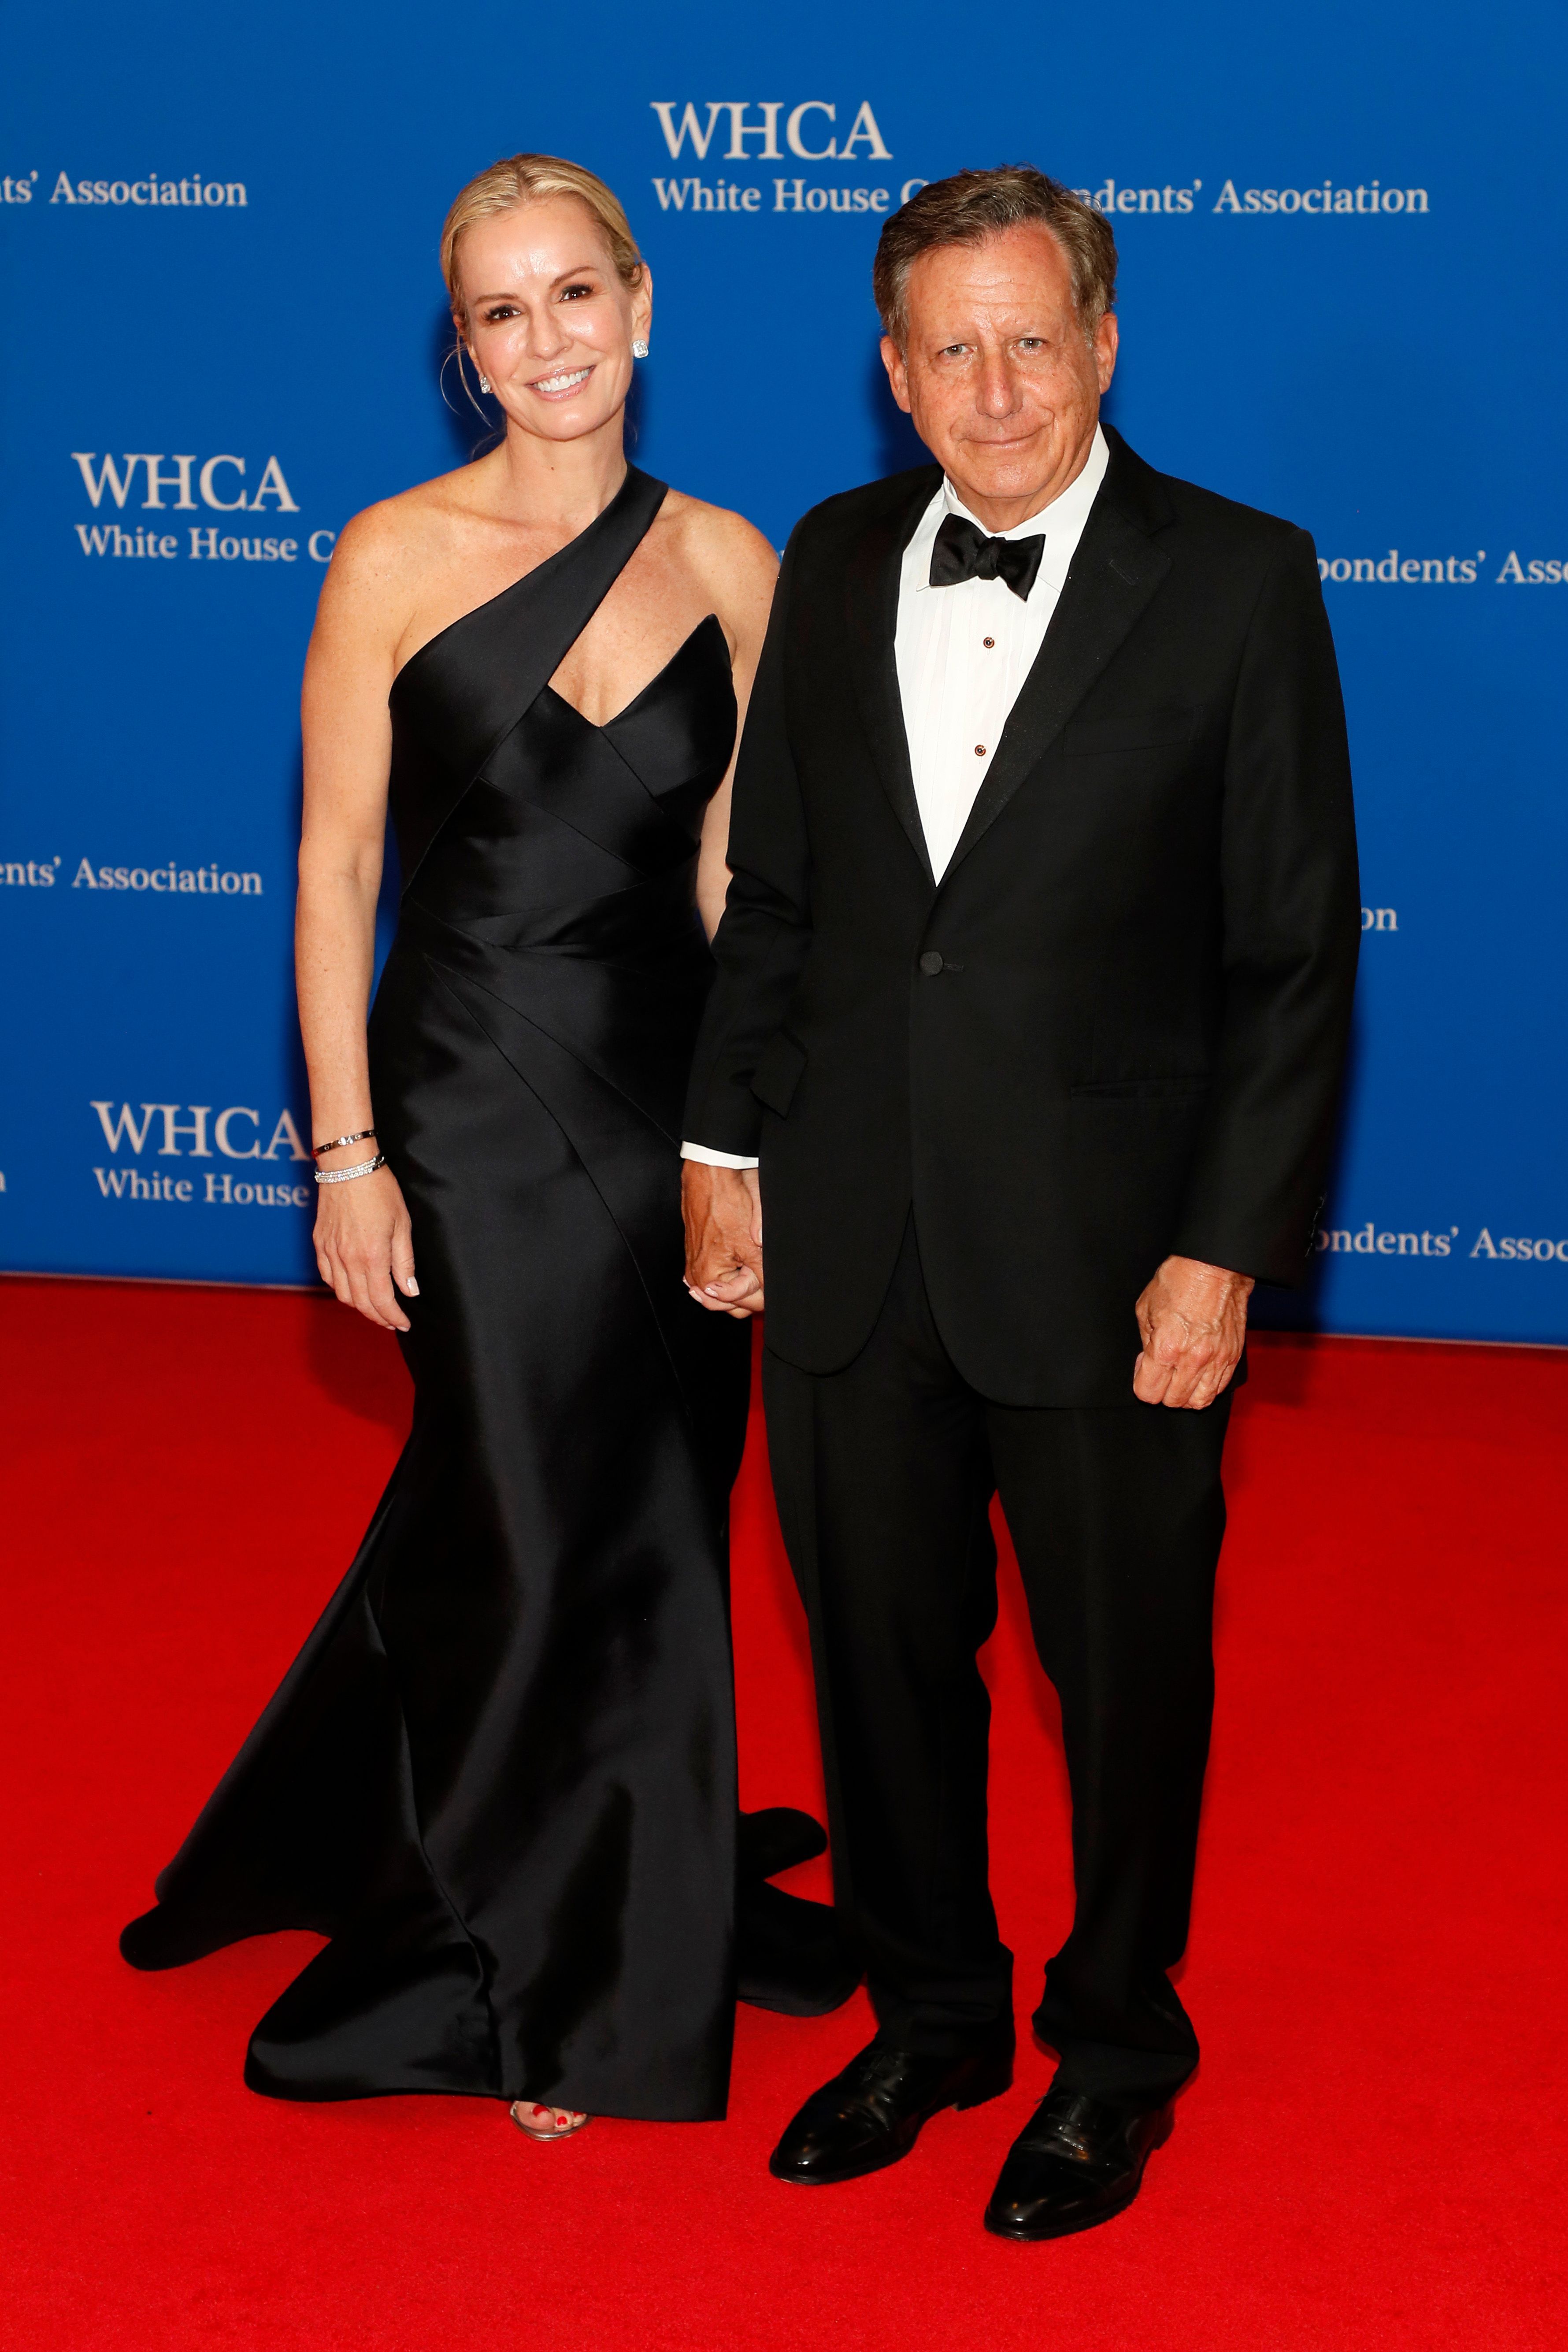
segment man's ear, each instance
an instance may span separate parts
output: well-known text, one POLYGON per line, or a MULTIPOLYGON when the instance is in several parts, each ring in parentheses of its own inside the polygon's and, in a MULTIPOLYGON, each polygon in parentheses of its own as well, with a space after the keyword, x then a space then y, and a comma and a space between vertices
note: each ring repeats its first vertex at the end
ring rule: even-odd
POLYGON ((880 354, 887 372, 893 398, 900 408, 906 414, 912 413, 909 394, 907 370, 904 355, 889 337, 884 334, 880 342, 880 354))
POLYGON ((1119 345, 1118 324, 1115 314, 1108 311, 1102 317, 1095 331, 1093 348, 1096 359, 1100 390, 1102 394, 1109 389, 1114 371, 1119 345))

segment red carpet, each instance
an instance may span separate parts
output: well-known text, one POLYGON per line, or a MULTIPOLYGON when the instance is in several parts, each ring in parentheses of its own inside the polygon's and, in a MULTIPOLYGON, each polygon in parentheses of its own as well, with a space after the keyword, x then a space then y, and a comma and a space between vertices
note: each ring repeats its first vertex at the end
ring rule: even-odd
MULTIPOLYGON (((1236 1423, 1219 1627, 1220 1700, 1191 1954, 1182 1983, 1206 2054, 1137 2208, 1100 2232, 1032 2250, 986 2240, 978 2219, 996 2163, 1048 2072, 1032 2050, 1008 2098, 931 2126, 908 2162, 865 2183, 814 2195, 772 2183, 763 2159, 792 2105, 865 2037, 864 2004, 804 2025, 742 2011, 729 2124, 661 2128, 602 2121, 563 2147, 533 2147, 488 2103, 412 2099, 300 2109, 248 2095, 239 2072, 247 2029, 311 1947, 304 1937, 265 1940, 155 1979, 124 1969, 114 1944, 347 1562, 397 1445, 407 1394, 393 1345, 323 1300, 211 1290, 14 1282, 0 1286, 8 1597, 1 1720, 7 1823, 3 2338, 28 2350, 429 2352, 545 2342, 608 2352, 943 2351, 1181 2352, 1559 2347, 1568 2338, 1564 2282, 1564 1524, 1568 1356, 1370 1343, 1263 1341, 1236 1423)), ((1012 1584, 995 1643, 994 1881, 1026 2007, 1069 1906, 1059 1747, 1012 1584)), ((801 1635, 756 1450, 744 1486, 735 1583, 744 1795, 749 1804, 818 1798, 801 1635)))

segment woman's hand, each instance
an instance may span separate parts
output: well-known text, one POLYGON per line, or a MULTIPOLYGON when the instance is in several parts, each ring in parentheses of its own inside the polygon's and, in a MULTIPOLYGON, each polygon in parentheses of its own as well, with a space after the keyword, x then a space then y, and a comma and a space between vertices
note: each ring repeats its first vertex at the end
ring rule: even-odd
MULTIPOLYGON (((409 1297, 417 1297, 410 1219, 399 1186, 390 1168, 384 1167, 372 1175, 344 1184, 321 1187, 313 1237, 319 1271, 340 1302, 353 1307, 377 1327, 405 1333, 411 1327, 393 1285, 409 1297)), ((352 1164, 354 1153, 330 1154, 330 1161, 352 1164)))

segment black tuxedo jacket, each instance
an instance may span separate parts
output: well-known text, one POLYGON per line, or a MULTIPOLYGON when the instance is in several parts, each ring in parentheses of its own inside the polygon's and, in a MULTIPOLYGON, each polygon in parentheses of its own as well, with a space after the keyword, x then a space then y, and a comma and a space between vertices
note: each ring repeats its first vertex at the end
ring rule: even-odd
POLYGON ((1291 1286, 1304 1275, 1321 1196, 1359 947, 1360 899, 1342 701, 1311 541, 1295 527, 1153 471, 1109 429, 1110 460, 1037 660, 1022 689, 950 866, 934 881, 915 801, 893 652, 900 556, 942 475, 925 467, 832 498, 801 520, 786 551, 737 769, 729 855, 733 873, 687 1105, 689 1139, 762 1160, 768 1345, 814 1374, 841 1370, 870 1334, 912 1204, 927 1286, 942 1339, 964 1378, 995 1402, 1026 1406, 1131 1403, 1137 1294, 1171 1252, 1291 1286))

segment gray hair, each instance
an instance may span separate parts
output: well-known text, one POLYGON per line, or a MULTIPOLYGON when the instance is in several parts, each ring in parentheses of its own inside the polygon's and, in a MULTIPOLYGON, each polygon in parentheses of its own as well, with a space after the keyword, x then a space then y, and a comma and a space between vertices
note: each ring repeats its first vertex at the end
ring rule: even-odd
POLYGON ((923 186, 882 226, 873 267, 873 292, 885 332, 901 351, 907 338, 907 289, 910 268, 921 254, 943 245, 975 245, 1000 232, 1026 223, 1039 223, 1054 236, 1069 264, 1074 308, 1087 337, 1091 337, 1115 299, 1117 253, 1110 220, 1075 192, 1030 165, 1018 164, 984 171, 966 170, 923 186))

